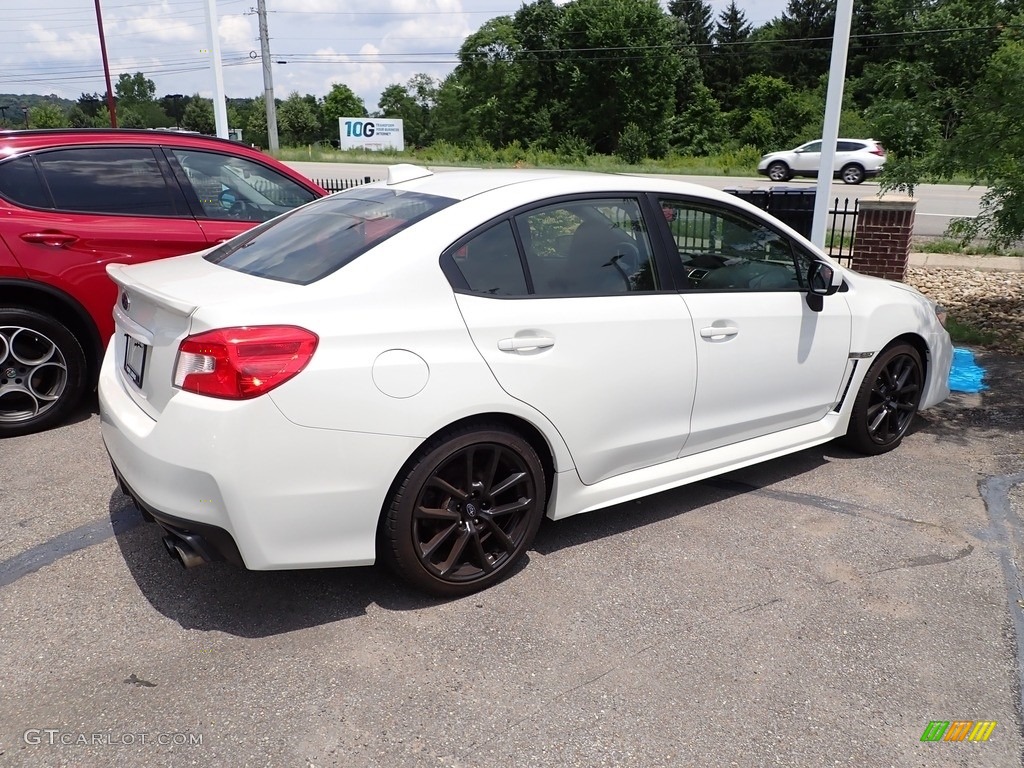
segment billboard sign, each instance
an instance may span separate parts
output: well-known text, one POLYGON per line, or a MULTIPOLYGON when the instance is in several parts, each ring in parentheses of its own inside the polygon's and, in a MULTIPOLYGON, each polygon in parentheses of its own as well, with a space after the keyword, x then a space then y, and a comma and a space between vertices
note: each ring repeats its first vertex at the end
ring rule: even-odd
POLYGON ((339 117, 340 139, 340 149, 360 149, 372 151, 377 151, 385 149, 394 149, 398 151, 404 151, 404 131, 402 119, 367 118, 352 117, 339 117))

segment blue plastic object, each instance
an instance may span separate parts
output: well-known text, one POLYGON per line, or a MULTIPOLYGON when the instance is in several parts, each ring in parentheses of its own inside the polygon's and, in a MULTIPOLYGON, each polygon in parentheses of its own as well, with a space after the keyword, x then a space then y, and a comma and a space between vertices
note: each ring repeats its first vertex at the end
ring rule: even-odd
POLYGON ((974 355, 970 350, 961 348, 954 348, 953 361, 949 376, 949 386, 952 391, 971 393, 976 393, 989 388, 983 383, 985 369, 976 364, 974 355))

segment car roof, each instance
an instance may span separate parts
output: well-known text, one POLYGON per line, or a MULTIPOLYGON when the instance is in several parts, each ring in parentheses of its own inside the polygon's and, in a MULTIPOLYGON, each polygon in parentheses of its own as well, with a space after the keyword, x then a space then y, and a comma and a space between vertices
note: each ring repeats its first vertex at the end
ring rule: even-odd
POLYGON ((21 152, 39 149, 80 144, 136 144, 219 148, 242 155, 266 158, 264 154, 242 143, 207 135, 178 131, 146 129, 78 128, 74 129, 54 129, 0 130, 0 158, 21 152))
POLYGON ((430 172, 420 168, 426 173, 419 177, 390 184, 386 181, 376 182, 370 186, 413 191, 461 200, 515 185, 533 187, 538 190, 537 198, 576 194, 630 192, 659 192, 718 200, 736 204, 736 197, 707 186, 666 178, 580 171, 524 169, 483 169, 443 171, 430 172))

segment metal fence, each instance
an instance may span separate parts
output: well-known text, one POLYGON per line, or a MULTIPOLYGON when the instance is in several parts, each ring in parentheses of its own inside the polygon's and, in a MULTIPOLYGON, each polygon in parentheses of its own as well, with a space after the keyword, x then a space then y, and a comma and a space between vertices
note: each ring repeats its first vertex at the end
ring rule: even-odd
POLYGON ((859 198, 845 198, 840 208, 840 198, 836 197, 828 212, 830 226, 826 235, 825 247, 828 255, 844 266, 851 266, 856 230, 856 224, 859 211, 859 198))
POLYGON ((314 182, 326 190, 331 193, 337 192, 370 183, 375 180, 368 176, 361 178, 357 178, 339 179, 335 178, 327 179, 313 179, 314 182))
MULTIPOLYGON (((775 187, 768 189, 751 189, 733 188, 725 191, 749 202, 774 216, 806 237, 810 238, 812 228, 816 194, 814 189, 793 187, 775 187)), ((855 198, 842 199, 835 197, 827 213, 827 225, 825 249, 830 256, 846 266, 850 265, 856 230, 856 220, 859 210, 859 200, 855 198)))

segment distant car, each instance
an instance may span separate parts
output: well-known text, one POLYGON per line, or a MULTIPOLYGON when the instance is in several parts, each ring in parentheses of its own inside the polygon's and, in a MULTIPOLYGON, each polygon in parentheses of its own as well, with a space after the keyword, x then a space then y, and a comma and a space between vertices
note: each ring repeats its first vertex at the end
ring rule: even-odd
POLYGON ((322 188, 275 160, 235 142, 184 132, 137 130, 84 130, 0 131, 0 438, 29 433, 61 423, 95 382, 102 353, 113 329, 112 310, 117 293, 104 268, 109 262, 136 263, 201 250, 228 239, 259 223, 326 194, 322 188))
MULTIPOLYGON (((841 179, 845 184, 858 184, 879 174, 884 166, 886 159, 886 151, 880 143, 872 139, 838 139, 833 168, 833 177, 841 179)), ((763 156, 758 165, 758 173, 769 177, 774 182, 784 182, 796 176, 818 177, 821 160, 821 140, 809 142, 791 150, 770 153, 763 156)))
POLYGON ((116 330, 103 364, 99 384, 101 432, 122 489, 162 529, 168 553, 187 567, 218 559, 256 570, 363 565, 382 559, 420 590, 451 597, 483 589, 515 569, 544 517, 561 518, 623 502, 839 438, 860 452, 877 455, 898 446, 917 412, 946 398, 952 349, 936 306, 912 288, 845 270, 776 219, 724 192, 671 180, 555 171, 456 171, 437 174, 411 166, 393 166, 387 180, 352 189, 297 209, 204 253, 140 265, 107 267, 118 288, 116 330))

